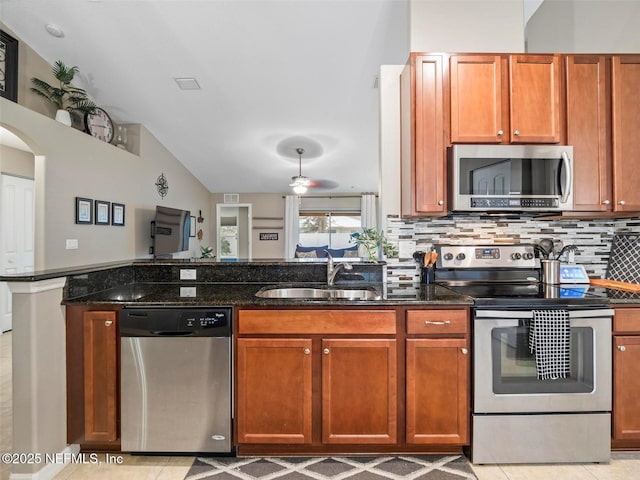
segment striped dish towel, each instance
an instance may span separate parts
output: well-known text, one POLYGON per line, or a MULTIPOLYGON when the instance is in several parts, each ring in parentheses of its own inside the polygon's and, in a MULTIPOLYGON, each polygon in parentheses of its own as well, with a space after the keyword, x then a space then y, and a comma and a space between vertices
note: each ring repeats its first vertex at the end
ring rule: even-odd
POLYGON ((539 380, 552 380, 562 378, 567 378, 570 374, 570 324, 568 310, 534 310, 529 332, 529 346, 531 353, 535 353, 537 376, 539 380))

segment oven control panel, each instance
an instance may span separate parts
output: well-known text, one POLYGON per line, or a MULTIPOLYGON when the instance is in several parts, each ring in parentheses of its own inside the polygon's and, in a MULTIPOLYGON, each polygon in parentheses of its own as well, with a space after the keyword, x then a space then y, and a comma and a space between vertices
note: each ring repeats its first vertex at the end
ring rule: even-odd
POLYGON ((436 267, 443 268, 535 268, 536 262, 533 244, 518 244, 516 245, 489 245, 485 246, 481 245, 470 246, 466 245, 437 245, 438 257, 436 267))

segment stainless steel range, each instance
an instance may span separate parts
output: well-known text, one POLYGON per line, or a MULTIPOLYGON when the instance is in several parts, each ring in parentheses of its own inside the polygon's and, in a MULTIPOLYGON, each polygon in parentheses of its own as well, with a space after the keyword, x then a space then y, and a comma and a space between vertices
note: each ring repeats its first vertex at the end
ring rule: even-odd
POLYGON ((543 284, 540 280, 540 262, 533 244, 473 246, 439 245, 435 281, 459 293, 474 297, 473 316, 473 393, 471 458, 473 463, 519 463, 606 462, 610 460, 611 402, 611 326, 613 311, 607 307, 607 297, 592 295, 587 287, 543 284))

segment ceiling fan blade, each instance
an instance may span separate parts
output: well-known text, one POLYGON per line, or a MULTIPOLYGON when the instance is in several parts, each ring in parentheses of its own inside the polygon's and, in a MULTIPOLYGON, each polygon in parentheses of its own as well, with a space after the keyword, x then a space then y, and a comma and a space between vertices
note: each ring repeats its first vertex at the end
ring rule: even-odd
POLYGON ((332 180, 322 179, 317 179, 319 180, 315 180, 311 181, 309 185, 306 185, 310 188, 321 189, 333 189, 339 186, 338 182, 336 182, 332 180))

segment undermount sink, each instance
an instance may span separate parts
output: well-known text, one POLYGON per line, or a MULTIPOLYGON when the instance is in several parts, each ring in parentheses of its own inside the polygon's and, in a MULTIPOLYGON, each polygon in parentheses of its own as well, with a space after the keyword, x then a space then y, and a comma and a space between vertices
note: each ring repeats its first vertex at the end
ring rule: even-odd
POLYGON ((335 299, 358 300, 377 300, 381 299, 381 294, 375 289, 370 287, 360 288, 322 287, 264 287, 256 293, 257 297, 264 298, 297 299, 335 299))

